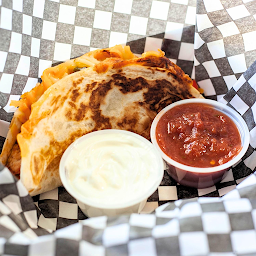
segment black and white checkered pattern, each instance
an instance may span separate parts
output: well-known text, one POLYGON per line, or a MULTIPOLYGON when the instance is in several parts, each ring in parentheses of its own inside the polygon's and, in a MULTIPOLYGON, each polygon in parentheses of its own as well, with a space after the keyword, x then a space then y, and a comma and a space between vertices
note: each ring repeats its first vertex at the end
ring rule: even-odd
POLYGON ((38 225, 37 212, 33 203, 32 199, 29 195, 23 184, 12 175, 8 169, 4 167, 0 164, 0 232, 1 236, 7 239, 11 239, 13 242, 17 241, 15 237, 17 233, 21 233, 25 234, 29 238, 34 238, 38 235, 47 234, 45 230, 38 229, 38 225))
POLYGON ((196 80, 200 87, 204 89, 205 96, 217 100, 226 94, 230 88, 234 85, 241 74, 245 72, 256 59, 256 46, 255 42, 256 36, 256 21, 255 16, 256 12, 255 7, 255 1, 248 1, 236 0, 232 1, 226 0, 218 0, 214 1, 208 0, 198 0, 197 23, 195 37, 195 72, 196 80))
MULTIPOLYGON (((33 222, 28 222, 24 219, 20 220, 18 225, 13 221, 18 215, 11 212, 17 211, 19 203, 15 196, 19 199, 24 195, 14 189, 18 187, 6 168, 1 171, 2 184, 8 185, 5 188, 1 186, 1 191, 9 194, 12 188, 12 197, 8 201, 1 197, 0 206, 0 232, 2 239, 0 245, 1 252, 5 255, 26 255, 30 256, 41 255, 59 255, 63 256, 68 255, 127 255, 131 256, 136 255, 179 255, 183 256, 188 255, 194 256, 203 255, 256 255, 256 174, 251 175, 234 190, 221 198, 199 198, 180 200, 165 204, 156 209, 155 214, 135 214, 116 217, 103 217, 91 218, 59 230, 47 235, 37 232, 40 237, 35 240, 36 234, 27 224, 34 226, 33 222)), ((36 208, 31 200, 27 203, 27 207, 36 208)), ((20 190, 25 191, 21 183, 20 190)), ((57 196, 52 192, 51 197, 57 196)))
POLYGON ((82 212, 78 206, 76 200, 72 197, 69 194, 62 186, 58 188, 53 190, 34 197, 33 199, 38 211, 38 226, 44 229, 54 231, 61 228, 65 227, 78 222, 87 218, 82 212))

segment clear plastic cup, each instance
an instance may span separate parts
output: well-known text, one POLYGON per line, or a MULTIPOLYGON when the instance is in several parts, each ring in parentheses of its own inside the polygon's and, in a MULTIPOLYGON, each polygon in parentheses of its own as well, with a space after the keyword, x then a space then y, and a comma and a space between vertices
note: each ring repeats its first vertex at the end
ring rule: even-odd
MULTIPOLYGON (((79 138, 67 148, 63 155, 61 159, 59 168, 60 176, 63 185, 68 192, 76 199, 79 206, 85 215, 92 217, 100 216, 104 215, 109 216, 113 216, 123 214, 139 213, 143 208, 146 202, 148 197, 152 195, 160 184, 162 180, 164 171, 164 163, 160 154, 153 145, 150 141, 139 135, 132 132, 122 130, 110 129, 108 130, 103 130, 90 133, 79 138), (154 160, 157 167, 154 171, 156 172, 156 178, 153 182, 150 187, 146 187, 142 193, 137 195, 135 199, 130 200, 124 197, 123 200, 115 203, 111 202, 111 204, 107 201, 100 203, 92 200, 94 199, 88 198, 77 192, 73 187, 70 182, 68 171, 66 167, 66 162, 70 154, 74 148, 80 143, 85 141, 89 141, 89 138, 105 135, 111 134, 115 135, 120 134, 126 135, 134 139, 143 144, 143 149, 148 150, 155 155, 154 160)), ((108 199, 111 201, 111 198, 108 199)))
POLYGON ((249 144, 250 136, 248 128, 245 122, 241 116, 233 109, 226 105, 213 100, 205 99, 185 99, 171 104, 160 111, 153 121, 151 128, 151 140, 152 142, 160 153, 162 157, 166 162, 168 166, 168 170, 167 171, 169 175, 182 185, 198 188, 205 188, 210 187, 220 181, 224 178, 226 173, 230 168, 238 163, 242 158, 246 152, 248 148, 249 144), (236 125, 239 131, 241 139, 242 148, 240 152, 233 158, 229 161, 221 165, 212 167, 206 168, 193 167, 182 164, 174 160, 164 153, 157 143, 156 136, 156 127, 158 122, 165 113, 171 109, 177 106, 188 104, 189 103, 202 103, 206 104, 223 113, 230 117, 236 125))

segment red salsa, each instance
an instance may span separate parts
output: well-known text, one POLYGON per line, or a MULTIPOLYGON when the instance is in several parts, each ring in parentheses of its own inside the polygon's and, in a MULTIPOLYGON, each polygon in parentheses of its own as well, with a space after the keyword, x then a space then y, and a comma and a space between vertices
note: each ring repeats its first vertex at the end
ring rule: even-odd
POLYGON ((220 165, 226 163, 238 154, 241 149, 241 140, 239 132, 235 124, 228 116, 206 104, 198 103, 190 103, 183 105, 174 107, 165 113, 160 119, 156 128, 156 137, 158 144, 165 154, 177 162, 194 167, 211 167, 220 165))

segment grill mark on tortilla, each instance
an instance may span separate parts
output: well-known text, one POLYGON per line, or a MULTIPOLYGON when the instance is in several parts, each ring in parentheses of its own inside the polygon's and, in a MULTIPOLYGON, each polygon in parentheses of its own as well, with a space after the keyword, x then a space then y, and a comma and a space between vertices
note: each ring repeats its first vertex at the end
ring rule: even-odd
POLYGON ((71 110, 68 110, 65 114, 65 118, 66 116, 67 120, 71 120, 72 118, 72 114, 71 110))
POLYGON ((76 108, 76 104, 74 102, 70 101, 68 101, 68 103, 72 108, 76 108))
MULTIPOLYGON (((167 103, 158 104, 158 103, 168 95, 169 95, 170 99, 168 102, 173 103, 171 102, 177 101, 182 99, 191 98, 193 97, 190 92, 188 85, 184 84, 181 86, 174 85, 170 82, 165 79, 158 80, 152 81, 153 85, 152 87, 147 80, 141 77, 138 77, 134 79, 128 79, 120 73, 112 75, 112 76, 115 81, 115 85, 117 85, 121 87, 120 91, 125 94, 127 93, 136 92, 144 88, 148 88, 147 92, 144 93, 144 99, 149 105, 151 109, 158 112, 164 107, 161 107, 167 103), (156 108, 157 103, 159 106, 156 108)), ((169 74, 175 79, 177 79, 177 75, 169 74)))
POLYGON ((54 106, 52 112, 53 115, 58 109, 59 108, 63 105, 68 98, 68 96, 66 95, 62 97, 59 97, 57 101, 55 103, 54 101, 54 106))
POLYGON ((174 85, 170 82, 164 79, 160 79, 162 80, 155 80, 155 84, 148 91, 144 93, 144 97, 145 101, 149 104, 150 108, 151 109, 158 112, 162 110, 167 105, 179 100, 189 98, 193 98, 189 90, 188 85, 184 84, 181 86, 174 85), (162 100, 168 97, 168 101, 164 101, 162 100))
MULTIPOLYGON (((113 68, 117 69, 134 64, 137 65, 135 64, 151 67, 156 69, 157 71, 166 72, 166 69, 171 71, 167 72, 169 73, 176 76, 176 78, 179 83, 190 83, 190 78, 184 74, 183 70, 178 66, 171 62, 168 58, 164 57, 156 57, 152 56, 150 57, 149 57, 137 59, 126 61, 118 62, 113 64, 113 68)), ((97 70, 96 64, 95 68, 96 72, 97 70)))
POLYGON ((121 74, 116 74, 112 75, 112 77, 115 81, 115 85, 117 85, 121 87, 120 91, 125 94, 128 93, 132 92, 136 92, 142 89, 143 88, 148 87, 148 83, 147 82, 144 78, 140 77, 134 78, 136 79, 130 79, 132 78, 127 79, 126 77, 121 74))
POLYGON ((73 82, 73 87, 77 87, 78 84, 79 86, 80 82, 81 84, 84 79, 84 77, 80 77, 80 78, 74 81, 73 82))
MULTIPOLYGON (((75 121, 81 121, 85 119, 86 114, 90 109, 92 112, 92 118, 95 122, 96 124, 94 128, 94 130, 105 129, 112 128, 109 118, 103 116, 100 109, 100 106, 104 100, 107 94, 112 88, 113 79, 112 81, 106 82, 102 81, 102 83, 99 83, 95 82, 86 86, 85 91, 92 91, 89 101, 89 105, 87 105, 82 102, 78 108, 77 107, 77 106, 74 102, 76 101, 78 96, 76 97, 71 97, 70 101, 67 103, 72 106, 72 109, 67 109, 65 115, 68 120, 75 121), (91 90, 95 87, 96 87, 93 91, 91 90), (98 85, 97 87, 95 86, 98 85)), ((76 89, 75 95, 80 95, 79 89, 76 89)))
POLYGON ((120 126, 120 128, 124 129, 128 126, 131 127, 127 130, 133 131, 132 127, 133 127, 137 124, 138 118, 138 114, 136 117, 136 113, 134 116, 130 118, 131 117, 124 117, 121 121, 116 124, 119 126, 120 126))
MULTIPOLYGON (((113 59, 111 64, 106 61, 107 62, 100 63, 94 66, 94 70, 98 73, 104 73, 108 71, 111 68, 119 70, 126 66, 133 65, 140 65, 154 68, 158 71, 163 72, 163 73, 169 70, 170 71, 166 74, 169 76, 173 75, 172 76, 181 84, 189 84, 191 83, 191 79, 186 75, 184 73, 181 68, 176 65, 169 60, 168 58, 164 57, 158 57, 150 56, 150 57, 135 59, 125 61, 121 61, 117 59, 113 59)), ((153 70, 152 68, 151 71, 153 70)))
POLYGON ((80 95, 79 90, 80 89, 75 89, 73 90, 72 91, 71 99, 73 102, 77 102, 76 101, 80 95))
POLYGON ((80 77, 80 78, 74 81, 73 82, 73 87, 75 87, 75 90, 74 88, 71 92, 71 99, 73 102, 77 102, 76 101, 79 97, 81 95, 79 91, 80 90, 76 88, 80 83, 81 84, 84 78, 85 77, 80 77))
MULTIPOLYGON (((93 83, 87 85, 84 90, 86 93, 92 90, 97 84, 97 82, 93 82, 93 83)), ((103 80, 103 82, 104 82, 104 81, 103 80)))
POLYGON ((77 121, 81 121, 85 119, 85 117, 86 113, 89 109, 90 108, 83 103, 81 103, 79 109, 78 107, 77 112, 74 118, 76 122, 77 121))
MULTIPOLYGON (((68 109, 65 115, 68 120, 79 121, 84 119, 88 110, 92 110, 92 118, 95 122, 94 131, 101 129, 111 129, 112 127, 109 117, 106 117, 101 113, 100 106, 104 101, 107 96, 108 92, 112 89, 112 85, 121 87, 119 90, 124 94, 137 92, 143 89, 147 88, 143 94, 145 102, 138 102, 137 104, 141 106, 147 104, 149 109, 155 112, 158 112, 167 105, 175 101, 186 98, 191 98, 192 96, 189 92, 187 84, 180 88, 174 85, 165 79, 148 81, 142 77, 138 77, 134 79, 128 78, 123 75, 121 68, 117 74, 112 75, 112 79, 107 82, 103 81, 100 83, 94 82, 85 86, 84 92, 92 91, 89 101, 89 105, 81 103, 79 108, 77 108, 75 103, 71 101, 76 101, 79 93, 79 89, 75 89, 75 93, 76 97, 71 97, 69 104, 72 108, 72 110, 68 109), (167 100, 161 100, 167 98, 167 100)), ((128 124, 131 126, 135 125, 138 120, 138 116, 129 118, 125 117, 117 122, 117 125, 126 129, 128 124)), ((130 116, 129 110, 126 110, 127 115, 130 116)), ((147 124, 143 124, 145 128, 151 123, 147 124)), ((175 78, 178 76, 170 74, 175 78)), ((74 90, 72 92, 74 95, 74 90)))
POLYGON ((113 82, 111 79, 109 82, 105 82, 99 83, 98 87, 94 90, 92 92, 89 101, 89 107, 92 111, 92 118, 95 122, 95 125, 94 130, 105 129, 111 129, 112 127, 111 123, 110 125, 110 120, 109 118, 102 115, 100 108, 100 106, 104 100, 108 93, 112 88, 112 84, 113 82))
POLYGON ((40 183, 43 174, 40 174, 44 168, 44 163, 46 162, 48 163, 47 167, 47 171, 50 177, 51 176, 56 176, 56 168, 58 168, 60 159, 63 153, 68 146, 69 145, 74 142, 75 139, 83 135, 80 130, 75 132, 69 137, 69 138, 64 141, 60 142, 56 142, 52 136, 48 147, 43 149, 41 149, 40 153, 35 154, 31 159, 33 161, 31 166, 35 167, 31 169, 35 171, 35 173, 32 173, 32 177, 34 184, 38 185, 40 183), (39 156, 46 156, 47 158, 48 159, 43 159, 39 156))
MULTIPOLYGON (((167 58, 165 57, 157 57, 151 56, 149 57, 135 59, 127 61, 118 62, 113 64, 113 68, 117 69, 129 65, 136 64, 144 66, 153 67, 163 68, 168 69, 171 67, 175 68, 175 71, 178 67, 167 58)), ((183 71, 182 72, 183 74, 183 71)))
POLYGON ((58 104, 61 98, 61 95, 56 96, 58 97, 53 97, 52 101, 51 101, 50 105, 53 106, 52 113, 54 113, 58 108, 58 104))
POLYGON ((61 97, 61 95, 56 96, 58 97, 53 97, 53 98, 50 103, 50 105, 53 105, 57 103, 61 97))

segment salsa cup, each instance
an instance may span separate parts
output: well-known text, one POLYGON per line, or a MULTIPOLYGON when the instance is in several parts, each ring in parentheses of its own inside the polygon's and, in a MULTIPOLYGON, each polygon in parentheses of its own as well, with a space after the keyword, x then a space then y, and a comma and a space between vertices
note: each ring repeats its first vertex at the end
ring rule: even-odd
POLYGON ((240 161, 248 149, 250 136, 248 128, 245 122, 241 116, 234 110, 226 105, 213 100, 205 99, 185 99, 171 104, 160 111, 153 121, 151 128, 151 140, 167 164, 168 168, 167 171, 170 176, 180 184, 191 187, 200 188, 205 188, 210 187, 222 180, 229 169, 240 161), (171 109, 177 106, 188 104, 189 103, 204 103, 225 114, 232 119, 238 129, 240 135, 241 141, 241 151, 233 158, 229 161, 221 165, 217 166, 204 168, 188 166, 189 165, 182 164, 174 160, 164 153, 158 144, 156 137, 156 128, 159 121, 164 114, 171 109))
MULTIPOLYGON (((70 145, 64 153, 61 159, 59 169, 60 177, 63 185, 68 192, 76 199, 79 206, 83 213, 89 217, 104 216, 102 215, 113 216, 124 214, 139 213, 143 209, 148 197, 152 195, 160 184, 162 180, 164 172, 164 162, 160 154, 150 141, 139 135, 132 132, 122 130, 108 129, 109 130, 104 130, 92 132, 77 139, 74 143, 70 145), (90 145, 90 139, 94 138, 97 142, 103 140, 101 139, 111 134, 114 136, 126 136, 130 143, 139 143, 145 152, 152 156, 150 162, 157 168, 153 169, 154 174, 152 181, 149 186, 140 186, 142 189, 141 193, 135 195, 130 193, 131 187, 129 187, 128 195, 133 195, 131 198, 123 197, 121 201, 116 202, 111 198, 109 198, 100 202, 91 198, 86 197, 74 188, 71 183, 71 179, 69 177, 69 173, 66 165, 69 157, 74 149, 80 146, 79 144, 85 142, 90 145)), ((145 159, 141 160, 145 162, 145 159)))

